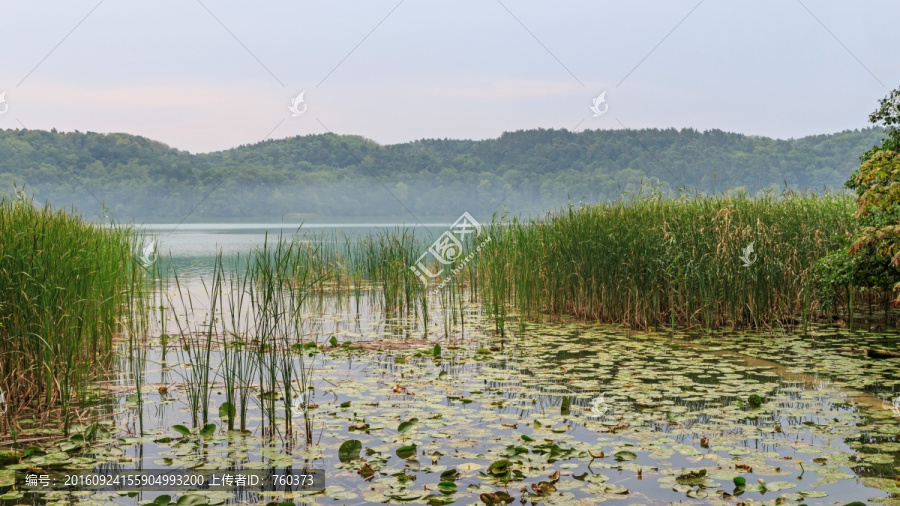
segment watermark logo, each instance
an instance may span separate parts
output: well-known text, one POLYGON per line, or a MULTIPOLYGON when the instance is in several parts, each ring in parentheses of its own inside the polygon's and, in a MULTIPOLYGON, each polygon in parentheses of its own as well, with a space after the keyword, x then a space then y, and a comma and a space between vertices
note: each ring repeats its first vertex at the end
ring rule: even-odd
POLYGON ((755 242, 751 242, 746 248, 744 248, 743 253, 739 258, 743 263, 743 267, 749 267, 757 261, 758 257, 756 253, 754 253, 754 246, 755 242))
POLYGON ((29 201, 27 196, 23 189, 16 189, 16 195, 14 201, 16 205, 26 205, 29 201))
POLYGON ((139 259, 144 268, 148 268, 156 262, 157 258, 157 240, 153 239, 147 241, 143 247, 141 255, 139 259))
POLYGON ((0 115, 4 114, 8 111, 9 107, 5 97, 7 91, 3 91, 0 95, 0 115))
POLYGON ((427 288, 428 280, 439 277, 447 267, 457 261, 457 265, 438 287, 442 287, 460 270, 491 240, 489 235, 473 252, 470 252, 466 257, 462 257, 464 245, 469 235, 476 237, 482 235, 483 229, 479 222, 472 217, 468 212, 464 212, 457 221, 434 242, 417 260, 410 268, 419 278, 427 288), (425 258, 430 255, 435 261, 429 262, 436 269, 429 269, 429 263, 425 258))
MULTIPOLYGON (((893 398, 892 404, 888 408, 893 412, 895 417, 900 417, 900 396, 893 398)), ((882 405, 885 407, 887 401, 883 401, 882 405)))
POLYGON ((113 217, 111 211, 104 204, 101 210, 98 215, 98 220, 102 223, 113 223, 113 217))
POLYGON ((292 99, 289 109, 292 113, 292 117, 299 117, 307 111, 307 105, 304 100, 305 90, 292 99))
POLYGON ((592 400, 590 410, 593 415, 598 416, 602 416, 608 411, 609 407, 607 403, 604 398, 605 393, 601 393, 600 395, 592 400))
POLYGON ((1 390, 0 391, 0 415, 4 415, 7 413, 8 409, 8 404, 5 398, 5 392, 1 390))
POLYGON ((606 96, 606 90, 599 95, 593 99, 593 103, 590 109, 593 113, 593 117, 599 117, 605 114, 609 110, 609 105, 606 101, 605 94, 606 96))

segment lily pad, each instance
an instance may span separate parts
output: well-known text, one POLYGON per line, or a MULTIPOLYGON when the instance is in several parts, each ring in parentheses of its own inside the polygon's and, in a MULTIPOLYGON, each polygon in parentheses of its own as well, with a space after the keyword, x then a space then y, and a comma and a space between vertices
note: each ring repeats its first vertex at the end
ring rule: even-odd
POLYGON ((345 441, 339 448, 338 455, 340 462, 349 462, 359 458, 359 454, 362 449, 362 443, 358 440, 353 439, 345 441))
POLYGON ((634 453, 629 451, 620 451, 614 454, 614 459, 620 462, 625 461, 637 460, 637 455, 634 453))
POLYGON ((218 411, 219 415, 221 419, 225 420, 234 419, 236 412, 234 405, 230 403, 226 402, 219 406, 218 411))
POLYGON ((171 502, 171 496, 167 495, 161 495, 156 497, 151 504, 155 506, 168 506, 171 502))
POLYGON ((762 397, 757 394, 753 394, 748 397, 748 404, 753 408, 759 408, 762 404, 763 400, 762 397))
POLYGON ((415 428, 418 422, 418 418, 413 418, 408 421, 402 423, 398 427, 398 432, 402 433, 406 433, 415 428))
POLYGON ((197 506, 204 505, 208 504, 208 500, 201 496, 194 494, 189 494, 180 497, 176 502, 176 506, 197 506))
POLYGON ((438 490, 446 494, 451 494, 457 492, 457 486, 455 482, 451 481, 443 481, 438 484, 438 490))
POLYGON ((456 469, 449 469, 442 472, 440 476, 441 481, 451 481, 455 480, 459 478, 460 474, 456 469))
POLYGON ((399 458, 403 459, 407 459, 415 455, 417 450, 417 445, 406 445, 402 446, 396 450, 396 454, 399 458))
POLYGON ((502 459, 492 463, 488 468, 489 473, 495 476, 502 476, 507 474, 512 463, 506 459, 502 459))

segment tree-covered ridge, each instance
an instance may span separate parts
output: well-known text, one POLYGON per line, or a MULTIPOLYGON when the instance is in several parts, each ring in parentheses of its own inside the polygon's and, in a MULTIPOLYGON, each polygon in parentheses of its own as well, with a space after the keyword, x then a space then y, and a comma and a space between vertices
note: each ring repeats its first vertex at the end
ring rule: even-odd
POLYGON ((209 191, 216 191, 192 213, 192 219, 229 219, 237 217, 279 217, 287 214, 332 216, 407 215, 407 209, 418 216, 455 216, 464 210, 484 216, 504 207, 515 212, 535 212, 578 200, 595 201, 619 196, 653 183, 665 190, 684 188, 702 192, 718 192, 741 187, 751 192, 785 186, 801 189, 839 188, 858 164, 859 156, 879 140, 882 131, 877 128, 783 140, 713 130, 702 132, 693 129, 591 130, 580 132, 541 129, 505 133, 498 138, 479 141, 436 139, 384 146, 358 136, 312 135, 263 142, 214 153, 191 154, 142 137, 125 134, 65 133, 21 129, 0 131, 0 184, 6 193, 16 184, 57 205, 74 205, 88 216, 99 212, 101 199, 118 219, 166 220, 183 218, 209 191))

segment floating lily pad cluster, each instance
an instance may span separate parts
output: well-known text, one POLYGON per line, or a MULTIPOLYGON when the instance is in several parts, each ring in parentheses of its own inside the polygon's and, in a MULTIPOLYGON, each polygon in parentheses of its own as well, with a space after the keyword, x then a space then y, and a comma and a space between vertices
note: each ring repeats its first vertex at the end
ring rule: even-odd
MULTIPOLYGON (((110 464, 136 466, 143 454, 143 467, 184 467, 223 468, 240 463, 249 467, 308 466, 326 469, 325 490, 261 498, 263 502, 348 503, 508 504, 522 500, 545 504, 591 504, 608 499, 641 501, 641 497, 670 502, 697 500, 778 500, 785 504, 878 499, 900 492, 894 468, 900 427, 891 410, 861 402, 900 385, 896 360, 875 360, 845 350, 876 345, 876 334, 846 335, 818 330, 812 336, 743 334, 703 336, 637 333, 608 326, 581 324, 526 324, 506 334, 504 347, 495 346, 497 338, 480 326, 470 342, 432 340, 403 348, 399 345, 376 349, 335 343, 359 342, 360 334, 338 330, 330 347, 319 349, 315 444, 309 447, 255 431, 228 431, 213 424, 190 428, 177 384, 143 402, 145 434, 125 434, 124 427, 134 427, 139 406, 122 404, 115 420, 84 427, 51 448, 17 456, 0 470, 0 493, 13 493, 8 476, 15 468, 110 464), (148 416, 157 405, 167 407, 158 420, 148 416), (865 379, 849 372, 866 369, 865 379)), ((230 497, 206 493, 171 496, 170 502, 201 500, 213 505, 230 497)), ((222 418, 234 417, 234 409, 214 392, 213 399, 222 418)), ((99 494, 89 500, 99 503, 122 499, 99 494)), ((260 421, 261 412, 251 410, 249 420, 260 421)))

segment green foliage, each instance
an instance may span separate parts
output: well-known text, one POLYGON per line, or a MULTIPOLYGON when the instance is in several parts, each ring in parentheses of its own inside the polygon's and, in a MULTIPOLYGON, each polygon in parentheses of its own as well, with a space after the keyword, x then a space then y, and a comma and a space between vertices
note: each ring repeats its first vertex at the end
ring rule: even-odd
POLYGON ((889 256, 893 265, 900 266, 900 222, 897 218, 900 207, 900 158, 900 152, 881 149, 872 153, 871 157, 863 162, 855 178, 857 192, 859 196, 857 200, 858 206, 857 217, 868 218, 868 225, 863 228, 850 249, 850 254, 856 254, 867 246, 871 246, 869 253, 874 255, 889 256))
POLYGON ((457 492, 457 484, 452 481, 443 481, 438 484, 438 490, 444 493, 449 494, 457 492))
POLYGON ((413 445, 405 445, 398 448, 395 453, 400 458, 405 460, 410 458, 417 454, 417 447, 414 443, 413 445))
POLYGON ((900 270, 891 264, 889 256, 877 254, 872 246, 867 246, 859 254, 849 255, 850 247, 846 246, 827 255, 819 260, 816 265, 816 279, 817 297, 825 309, 833 309, 846 291, 854 289, 884 291, 889 291, 896 283, 900 282, 900 270))
POLYGON ((417 216, 457 216, 462 208, 475 215, 490 215, 502 200, 510 211, 542 212, 572 200, 594 202, 654 185, 667 192, 682 187, 713 193, 739 187, 754 191, 784 186, 801 189, 839 186, 853 168, 848 155, 858 155, 877 129, 813 136, 792 140, 780 140, 722 132, 670 129, 570 131, 541 129, 506 133, 499 138, 480 141, 456 140, 424 140, 394 145, 380 145, 358 136, 314 135, 262 142, 215 153, 191 154, 142 137, 123 134, 61 133, 32 130, 0 130, 0 192, 11 190, 14 182, 27 184, 41 201, 48 200, 59 206, 73 204, 91 216, 104 210, 92 194, 105 201, 111 214, 121 220, 181 220, 209 191, 216 191, 191 214, 192 219, 222 219, 235 220, 285 216, 298 222, 315 216, 406 216, 407 209, 417 216))
MULTIPOLYGON (((882 150, 893 151, 895 152, 900 151, 900 117, 900 88, 892 90, 886 97, 879 100, 878 108, 869 115, 869 122, 875 125, 880 124, 884 125, 884 133, 887 135, 881 139, 881 143, 874 146, 860 156, 860 161, 864 162, 872 158, 875 152, 882 150)), ((856 184, 855 177, 846 183, 847 187, 855 188, 856 184)))
POLYGON ((399 433, 404 434, 410 431, 415 428, 418 422, 418 418, 413 418, 408 421, 403 422, 399 425, 397 429, 399 433))
POLYGON ((684 197, 672 200, 657 195, 562 210, 541 220, 496 222, 485 228, 493 238, 476 259, 485 306, 502 323, 506 306, 512 305, 525 317, 572 315, 586 319, 623 323, 642 328, 654 326, 751 326, 785 320, 801 320, 815 308, 814 266, 819 258, 846 245, 845 238, 853 228, 853 203, 850 198, 833 195, 788 194, 751 199, 745 195, 684 197), (751 266, 742 259, 752 242, 754 246, 751 266))
POLYGON ((881 149, 872 153, 870 157, 863 161, 854 179, 855 187, 859 197, 858 201, 859 207, 858 214, 859 218, 874 213, 887 213, 896 212, 897 203, 900 199, 900 191, 895 183, 900 179, 900 152, 887 149, 881 149))
POLYGON ((353 439, 343 442, 341 445, 338 452, 339 460, 346 463, 359 458, 359 454, 362 449, 362 443, 358 440, 353 439))
POLYGON ((886 97, 880 100, 878 108, 869 117, 870 122, 884 124, 886 136, 880 145, 876 145, 861 156, 861 165, 844 185, 857 191, 857 215, 859 229, 855 234, 852 245, 826 257, 818 264, 819 286, 826 306, 832 306, 839 290, 854 287, 885 290, 900 287, 900 201, 900 131, 897 127, 900 123, 900 89, 895 89, 886 97))
POLYGON ((7 403, 14 414, 21 409, 49 410, 61 405, 63 427, 67 431, 71 408, 70 403, 87 397, 84 390, 89 382, 110 369, 114 334, 135 328, 123 325, 129 322, 131 302, 143 280, 133 254, 137 237, 132 229, 115 225, 104 226, 87 223, 77 215, 33 206, 30 199, 21 197, 14 199, 0 199, 0 349, 0 389, 7 394, 7 403))
POLYGON ((184 313, 176 312, 174 318, 183 344, 176 349, 184 362, 190 365, 182 375, 193 426, 205 437, 213 436, 217 426, 208 422, 212 377, 221 373, 224 381, 229 431, 234 428, 234 419, 238 418, 241 431, 245 431, 252 379, 255 375, 264 426, 274 434, 277 424, 282 423, 285 436, 290 438, 294 431, 293 417, 302 415, 306 444, 312 444, 312 425, 314 416, 310 411, 312 396, 312 362, 304 359, 318 352, 317 343, 310 340, 303 343, 303 315, 300 310, 310 290, 318 280, 311 270, 321 272, 322 266, 309 264, 311 245, 279 235, 271 242, 267 239, 261 246, 253 248, 246 257, 237 256, 224 263, 221 252, 216 256, 211 281, 204 283, 209 305, 200 310, 206 315, 199 320, 195 318, 194 300, 179 280, 177 272, 166 271, 173 278, 179 306, 186 308, 184 313), (217 344, 224 350, 222 365, 217 372, 211 361, 212 351, 217 344), (283 409, 285 416, 277 416, 276 409, 283 409))
POLYGON ((236 411, 233 403, 226 402, 220 405, 218 410, 220 418, 224 420, 229 420, 234 418, 236 411))

